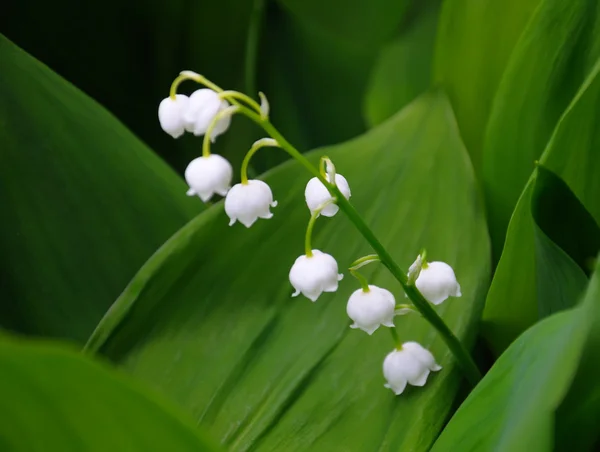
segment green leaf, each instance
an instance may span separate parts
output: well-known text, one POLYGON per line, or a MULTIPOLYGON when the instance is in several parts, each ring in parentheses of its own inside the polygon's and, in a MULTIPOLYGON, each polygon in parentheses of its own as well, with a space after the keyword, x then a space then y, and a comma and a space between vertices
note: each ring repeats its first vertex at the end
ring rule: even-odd
POLYGON ((384 47, 379 54, 378 59, 371 73, 369 85, 365 97, 364 116, 371 127, 382 123, 430 87, 431 69, 439 10, 440 6, 436 1, 425 7, 401 35, 392 42, 384 47))
MULTIPOLYGON (((600 358, 600 314, 596 311, 591 317, 592 324, 590 333, 587 339, 575 378, 568 393, 558 409, 556 415, 555 445, 557 450, 594 450, 598 440, 598 423, 600 419, 600 369, 598 365, 600 358)), ((596 293, 595 303, 600 306, 600 295, 596 293)))
POLYGON ((218 450, 208 439, 201 435, 189 417, 178 411, 173 405, 143 388, 127 377, 66 347, 47 342, 26 342, 3 338, 0 342, 0 367, 2 374, 0 396, 3 420, 0 424, 0 443, 2 450, 13 452, 60 451, 65 452, 122 450, 145 452, 149 450, 192 451, 214 451, 218 450))
MULTIPOLYGON (((347 275, 336 294, 325 294, 315 303, 291 297, 288 270, 303 250, 304 231, 309 217, 302 193, 310 176, 296 162, 289 162, 264 175, 279 202, 272 220, 258 222, 249 231, 239 225, 229 228, 221 204, 213 206, 177 233, 140 271, 89 340, 88 350, 101 352, 138 377, 152 383, 188 409, 200 424, 210 429, 231 450, 372 450, 382 444, 393 450, 428 450, 452 405, 460 379, 449 351, 432 328, 417 316, 397 317, 398 332, 403 340, 417 340, 430 348, 445 369, 431 378, 426 387, 396 397, 383 387, 382 360, 393 347, 389 332, 381 329, 372 336, 350 329, 344 308, 349 295, 360 286, 347 275)), ((429 257, 450 263, 456 270, 464 295, 435 308, 459 337, 472 344, 489 278, 489 245, 481 202, 470 163, 443 93, 435 92, 424 95, 382 125, 355 140, 308 154, 313 163, 325 152, 352 186, 352 202, 398 261, 407 269, 424 245, 429 257)), ((355 259, 372 251, 341 213, 334 218, 318 220, 312 245, 335 256, 342 270, 355 259)), ((371 265, 365 273, 373 283, 393 290, 399 302, 404 298, 399 285, 381 266, 371 265)))
POLYGON ((3 213, 0 228, 0 263, 4 280, 1 292, 0 315, 2 326, 28 333, 85 340, 108 308, 142 264, 167 238, 201 210, 199 201, 184 198, 186 188, 181 179, 111 115, 95 102, 4 38, 0 36, 0 170, 0 205, 3 213))
POLYGON ((490 228, 495 257, 499 255, 509 219, 520 194, 532 171, 534 162, 542 153, 559 119, 590 72, 600 54, 600 29, 597 25, 600 11, 595 0, 544 0, 536 11, 518 43, 497 92, 486 132, 483 156, 483 173, 487 204, 489 208, 490 228))
POLYGON ((532 327, 520 336, 502 355, 454 415, 433 447, 432 452, 453 450, 468 451, 495 450, 520 452, 533 451, 553 451, 553 421, 556 408, 563 398, 574 376, 593 318, 598 316, 600 305, 600 268, 597 268, 580 306, 547 318, 532 327))
POLYGON ((363 94, 366 90, 370 70, 375 61, 376 52, 354 44, 321 28, 309 21, 302 20, 282 11, 276 19, 282 23, 268 31, 269 53, 280 58, 268 66, 270 73, 263 76, 260 85, 265 87, 266 94, 274 103, 271 114, 275 123, 280 124, 284 133, 295 133, 301 121, 303 132, 303 141, 311 147, 335 143, 351 138, 364 132, 366 128, 362 112, 363 94), (285 74, 288 86, 269 85, 265 83, 285 74), (293 102, 279 101, 282 96, 293 97, 293 102), (301 62, 300 71, 297 62, 301 62))
POLYGON ((292 15, 305 24, 311 24, 340 40, 346 41, 353 46, 358 46, 364 49, 377 48, 393 37, 396 30, 402 22, 405 13, 411 0, 375 0, 368 2, 359 1, 349 2, 342 0, 329 1, 325 3, 318 0, 278 0, 292 15))
POLYGON ((455 111, 460 131, 478 173, 481 168, 483 141, 484 133, 491 109, 494 96, 513 50, 530 17, 540 0, 515 0, 493 1, 469 0, 446 0, 443 6, 437 38, 434 74, 434 80, 442 85, 447 91, 455 111))
POLYGON ((595 120, 600 112, 600 60, 562 117, 540 161, 540 165, 521 196, 509 225, 505 246, 487 297, 483 319, 486 326, 483 330, 485 337, 497 352, 503 350, 508 344, 542 315, 573 302, 575 287, 581 287, 582 271, 589 272, 591 258, 596 255, 600 246, 599 213, 597 202, 600 197, 600 163, 596 156, 600 135, 595 120), (566 279, 548 279, 551 273, 571 276, 566 279), (538 287, 552 293, 545 295, 538 293, 538 287), (562 249, 562 254, 549 248, 556 246, 562 249), (562 260, 563 264, 559 267, 556 259, 562 260))
MULTIPOLYGON (((483 334, 498 355, 505 348, 523 331, 541 318, 572 306, 585 288, 587 277, 576 261, 578 255, 569 255, 570 247, 561 248, 560 243, 567 243, 581 253, 587 252, 588 258, 598 253, 599 249, 600 230, 564 182, 550 171, 539 166, 528 184, 524 193, 520 199, 510 224, 506 244, 487 297, 483 318, 484 325, 483 334), (556 231, 556 223, 541 221, 557 217, 556 213, 540 212, 540 197, 546 197, 561 201, 561 211, 571 213, 562 217, 562 232, 570 239, 563 239, 557 243, 551 238, 556 231)), ((556 211, 554 203, 544 207, 556 211)))

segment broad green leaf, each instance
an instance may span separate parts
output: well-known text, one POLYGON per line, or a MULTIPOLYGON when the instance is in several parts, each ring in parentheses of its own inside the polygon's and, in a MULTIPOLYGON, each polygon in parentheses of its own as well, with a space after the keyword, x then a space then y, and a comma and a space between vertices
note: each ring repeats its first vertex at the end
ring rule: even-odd
POLYGON ((281 5, 300 21, 306 24, 311 24, 337 39, 347 41, 350 45, 368 49, 377 48, 391 38, 404 19, 404 15, 410 3, 410 0, 376 0, 368 2, 362 1, 354 1, 350 2, 339 0, 324 2, 317 0, 278 0, 281 5))
MULTIPOLYGON (((359 285, 347 275, 336 294, 325 294, 314 304, 303 298, 291 298, 292 289, 287 279, 290 266, 303 251, 304 232, 309 215, 302 196, 309 175, 296 162, 288 162, 265 175, 279 203, 271 220, 258 222, 249 231, 239 225, 229 228, 221 204, 212 207, 184 227, 147 262, 109 312, 88 343, 88 350, 101 352, 138 377, 158 387, 186 408, 230 450, 411 450, 427 450, 438 433, 453 402, 460 379, 452 357, 438 335, 418 316, 397 317, 398 332, 403 340, 417 340, 430 347, 445 369, 431 378, 425 388, 411 390, 399 398, 383 388, 382 361, 393 345, 388 331, 378 330, 372 337, 350 328, 345 312, 346 299, 359 285)), ((462 298, 450 300, 436 308, 457 335, 470 344, 474 337, 489 276, 489 245, 480 198, 470 163, 444 95, 437 91, 422 96, 385 123, 357 139, 308 154, 313 163, 325 152, 351 183, 353 203, 398 261, 407 268, 424 245, 429 257, 450 263, 455 269, 464 292, 462 298)), ((334 255, 342 270, 354 259, 372 251, 341 213, 335 217, 318 219, 313 246, 334 255)), ((393 290, 399 303, 404 298, 399 286, 383 267, 369 266, 366 273, 373 283, 393 290)))
POLYGON ((382 49, 379 54, 378 59, 371 73, 369 85, 365 97, 364 115, 370 126, 374 126, 383 122, 429 88, 436 30, 440 5, 433 1, 430 5, 426 5, 416 18, 412 21, 399 37, 382 49))
POLYGON ((541 0, 495 0, 491 1, 471 0, 445 0, 440 19, 435 58, 434 79, 446 89, 455 111, 461 134, 477 171, 481 169, 481 157, 484 133, 492 106, 493 99, 514 47, 533 12, 541 0))
POLYGON ((457 411, 436 442, 432 451, 473 451, 492 450, 517 452, 537 451, 541 452, 553 450, 553 428, 555 411, 567 391, 575 373, 593 318, 598 317, 600 305, 600 268, 597 268, 581 304, 576 308, 556 314, 541 321, 522 334, 502 355, 457 411))
MULTIPOLYGON (((101 3, 85 5, 76 0, 5 0, 0 18, 0 29, 7 37, 99 102, 118 117, 137 135, 177 169, 182 171, 190 160, 199 154, 198 140, 187 136, 175 141, 157 126, 157 110, 159 102, 168 95, 169 85, 181 70, 188 69, 202 73, 230 89, 242 89, 244 78, 244 60, 249 19, 254 0, 222 0, 191 2, 183 0, 158 1, 130 0, 105 0, 101 3)), ((253 137, 244 127, 243 121, 234 120, 229 134, 218 140, 216 150, 238 160, 252 143, 253 137)), ((196 87, 192 83, 182 85, 182 92, 188 93, 196 87)))
MULTIPOLYGON (((600 361, 600 314, 596 312, 591 317, 592 324, 579 365, 578 370, 570 389, 557 411, 555 436, 556 450, 594 450, 595 445, 597 449, 598 437, 598 427, 600 420, 600 369, 598 365, 600 361)), ((596 296, 595 302, 600 305, 600 296, 596 296)))
POLYGON ((283 11, 277 18, 280 23, 268 32, 270 54, 278 56, 278 61, 271 62, 267 70, 276 72, 264 75, 258 81, 274 104, 271 115, 275 123, 281 123, 283 130, 294 132, 300 125, 303 130, 303 137, 308 146, 312 147, 341 142, 364 132, 366 128, 362 112, 363 95, 367 87, 369 74, 377 55, 376 51, 356 45, 314 24, 283 11), (285 73, 287 87, 265 83, 285 73), (283 96, 292 97, 294 102, 283 103, 278 99, 283 96))
POLYGON ((492 241, 495 258, 499 255, 509 219, 521 192, 533 169, 534 161, 539 158, 552 134, 558 120, 581 86, 600 54, 600 29, 597 25, 600 11, 595 0, 543 0, 536 11, 518 43, 497 91, 486 132, 483 156, 483 172, 492 241))
POLYGON ((0 404, 3 416, 0 425, 0 447, 5 452, 61 451, 66 452, 122 450, 145 452, 150 450, 175 451, 213 451, 217 450, 210 440, 201 435, 192 421, 169 402, 147 390, 129 378, 103 364, 90 360, 62 345, 48 342, 26 342, 3 338, 0 342, 0 371, 2 378, 0 389, 0 404))
POLYGON ((548 312, 547 308, 553 309, 569 300, 574 300, 569 288, 581 287, 581 273, 576 278, 577 270, 589 272, 589 260, 597 254, 600 241, 598 226, 599 213, 597 203, 600 198, 600 161, 596 158, 599 133, 594 119, 600 112, 600 61, 594 69, 561 119, 539 163, 546 169, 542 181, 537 181, 537 169, 519 201, 511 219, 504 248, 487 299, 483 318, 486 325, 483 332, 494 349, 498 352, 505 348, 514 338, 537 320, 539 314, 548 312), (558 268, 555 261, 548 261, 547 251, 558 257, 551 249, 540 247, 545 238, 539 236, 540 232, 546 235, 565 252, 563 262, 566 267, 558 268), (571 273, 570 284, 552 284, 540 275, 550 272, 571 273), (547 288, 556 286, 560 289, 551 296, 540 296, 537 287, 547 288))
POLYGON ((27 333, 85 340, 104 313, 146 259, 171 235, 200 210, 199 202, 183 197, 187 188, 180 178, 111 115, 99 105, 0 35, 0 59, 2 63, 0 74, 0 204, 2 219, 0 226, 0 263, 4 280, 0 294, 0 324, 27 333))
POLYGON ((483 334, 498 355, 513 339, 539 319, 573 306, 587 284, 587 276, 577 262, 588 262, 599 250, 600 230, 591 217, 562 180, 540 165, 534 173, 520 199, 510 224, 507 241, 488 294, 483 317, 484 325, 483 334), (560 200, 561 212, 556 212, 556 204, 540 205, 540 198, 553 194, 553 199, 560 200), (552 240, 557 230, 570 238, 558 241, 552 240), (556 228, 557 222, 562 222, 562 228, 556 228), (569 246, 561 248, 566 242, 569 246), (581 254, 570 253, 575 250, 581 254), (577 259, 584 255, 588 258, 577 259))

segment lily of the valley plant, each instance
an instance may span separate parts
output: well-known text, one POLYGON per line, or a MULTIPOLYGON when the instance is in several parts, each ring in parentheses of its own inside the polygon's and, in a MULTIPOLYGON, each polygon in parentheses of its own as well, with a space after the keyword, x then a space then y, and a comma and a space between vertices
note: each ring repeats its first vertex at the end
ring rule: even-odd
POLYGON ((442 370, 429 350, 415 342, 401 342, 395 328, 393 317, 418 312, 439 332, 470 382, 476 384, 482 376, 469 353, 431 306, 439 304, 451 297, 461 297, 461 290, 452 267, 445 262, 427 262, 424 250, 419 254, 407 273, 402 271, 349 201, 351 194, 349 182, 338 172, 330 158, 322 157, 318 169, 296 150, 269 121, 269 105, 265 96, 259 92, 261 103, 240 92, 223 90, 199 74, 184 70, 172 84, 169 96, 160 103, 158 114, 162 129, 176 139, 187 131, 203 138, 202 155, 190 162, 185 172, 189 196, 197 196, 205 202, 215 195, 225 196, 224 207, 232 225, 238 222, 249 228, 259 219, 270 219, 277 204, 269 185, 259 180, 248 179, 247 170, 251 158, 262 147, 279 147, 303 165, 313 177, 306 183, 305 200, 310 213, 305 240, 305 253, 296 259, 289 272, 289 279, 294 291, 293 296, 302 295, 315 303, 323 292, 336 292, 342 278, 335 257, 321 250, 313 249, 311 241, 313 227, 318 217, 334 217, 341 209, 376 252, 358 259, 350 265, 349 271, 358 281, 361 287, 350 296, 347 305, 347 313, 353 323, 349 327, 361 330, 370 335, 380 327, 389 328, 396 347, 383 360, 383 374, 387 382, 385 386, 398 395, 404 391, 407 385, 424 386, 431 371, 442 370), (233 114, 244 114, 261 127, 269 136, 254 143, 242 162, 240 182, 232 187, 232 166, 225 158, 211 153, 210 146, 218 136, 227 131, 233 114), (382 262, 402 286, 412 305, 400 304, 389 290, 369 284, 366 278, 357 271, 362 267, 373 262, 382 262), (205 86, 188 96, 177 93, 180 82, 191 80, 205 86))

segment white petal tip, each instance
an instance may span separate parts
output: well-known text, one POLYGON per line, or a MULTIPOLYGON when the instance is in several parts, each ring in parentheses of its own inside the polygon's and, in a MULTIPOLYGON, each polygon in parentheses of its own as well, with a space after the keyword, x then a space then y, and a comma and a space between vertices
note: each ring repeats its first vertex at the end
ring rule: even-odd
POLYGON ((381 324, 383 325, 383 326, 391 328, 395 327, 395 326, 393 322, 386 322, 381 324))
POLYGON ((357 329, 360 327, 354 323, 355 324, 351 324, 350 327, 352 329, 357 329))
POLYGON ((271 204, 270 203, 271 207, 276 207, 278 205, 278 201, 275 200, 275 202, 274 200, 271 204))
POLYGON ((195 196, 196 194, 196 192, 192 189, 190 188, 186 193, 187 196, 195 196))
POLYGON ((236 220, 237 219, 231 219, 229 223, 229 226, 233 226, 235 224, 236 220))
POLYGON ((338 274, 338 281, 341 281, 343 279, 344 275, 342 274, 338 274))
POLYGON ((441 366, 437 364, 436 364, 432 366, 430 370, 433 371, 438 371, 442 370, 442 366, 441 366))
POLYGON ((300 293, 301 292, 297 290, 293 293, 292 293, 291 297, 297 297, 300 293))

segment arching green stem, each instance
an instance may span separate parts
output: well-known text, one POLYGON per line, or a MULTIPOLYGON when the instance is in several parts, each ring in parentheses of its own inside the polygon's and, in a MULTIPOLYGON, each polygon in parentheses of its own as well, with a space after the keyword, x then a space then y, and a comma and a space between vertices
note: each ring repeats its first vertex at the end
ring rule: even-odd
POLYGON ((402 343, 397 332, 395 327, 391 327, 387 329, 389 329, 394 343, 397 350, 401 350, 402 348, 402 343))
POLYGON ((247 153, 244 158, 241 168, 241 183, 245 185, 248 183, 247 168, 248 170, 249 163, 253 155, 260 149, 264 147, 278 147, 278 143, 274 139, 270 138, 263 138, 256 141, 251 148, 247 153))
POLYGON ((375 254, 371 254, 362 257, 354 261, 350 266, 353 269, 358 269, 373 262, 379 262, 380 260, 379 256, 375 254))
POLYGON ((222 92, 223 90, 219 87, 207 79, 203 76, 192 71, 182 71, 179 76, 175 78, 170 88, 170 96, 173 101, 176 97, 178 86, 184 81, 188 80, 192 80, 209 88, 217 92, 222 92))
POLYGON ((394 277, 402 286, 415 307, 420 313, 438 332, 454 356, 468 381, 474 386, 481 380, 482 374, 467 350, 429 303, 414 285, 408 285, 406 273, 402 270, 353 206, 343 195, 337 187, 329 183, 317 168, 291 144, 284 137, 270 122, 246 107, 240 107, 240 111, 259 125, 268 134, 278 142, 279 146, 300 163, 311 174, 319 179, 336 199, 339 207, 371 246, 382 262, 394 277))
POLYGON ((220 111, 212 120, 207 129, 203 139, 202 154, 203 157, 207 157, 210 156, 210 152, 211 136, 214 129, 219 121, 225 117, 233 114, 240 110, 240 106, 234 105, 226 108, 220 111))
POLYGON ((349 268, 349 271, 351 274, 353 276, 358 280, 362 288, 363 292, 370 292, 370 290, 368 282, 365 276, 360 273, 354 268, 349 268))
POLYGON ((320 213, 326 206, 335 202, 335 198, 328 200, 319 206, 316 210, 312 212, 307 228, 305 238, 305 254, 308 258, 313 256, 311 242, 313 229, 317 219, 319 217, 320 213))
MULTIPOLYGON (((396 304, 395 309, 395 311, 407 311, 416 312, 418 315, 418 312, 414 306, 413 305, 405 304, 396 304)), ((400 314, 396 313, 396 315, 403 315, 403 313, 400 314)))
POLYGON ((247 104, 251 108, 256 111, 257 114, 261 115, 261 109, 259 104, 255 100, 243 93, 235 91, 223 91, 219 93, 219 97, 233 103, 232 100, 236 99, 241 101, 247 104))

